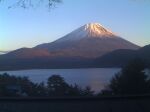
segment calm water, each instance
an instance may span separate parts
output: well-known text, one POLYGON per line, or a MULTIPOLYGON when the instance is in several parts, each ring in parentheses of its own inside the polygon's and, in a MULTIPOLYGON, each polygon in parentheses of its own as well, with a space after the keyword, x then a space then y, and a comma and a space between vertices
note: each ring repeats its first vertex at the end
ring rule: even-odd
POLYGON ((90 86, 92 89, 93 90, 97 92, 99 91, 106 86, 109 82, 109 81, 112 77, 116 73, 121 69, 117 68, 91 68, 89 69, 42 69, 28 70, 10 71, 6 71, 0 72, 0 73, 4 73, 6 72, 10 74, 10 75, 21 76, 26 76, 31 80, 34 82, 38 83, 41 82, 47 82, 48 77, 49 77, 54 74, 58 74, 65 78, 66 82, 70 84, 75 84, 75 83, 81 86, 81 87, 90 86))

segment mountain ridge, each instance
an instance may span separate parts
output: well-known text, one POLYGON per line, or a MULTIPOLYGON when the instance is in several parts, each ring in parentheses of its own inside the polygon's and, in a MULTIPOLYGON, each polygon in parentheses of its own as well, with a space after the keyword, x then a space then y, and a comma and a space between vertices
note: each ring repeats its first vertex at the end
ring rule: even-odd
POLYGON ((5 60, 1 58, 0 59, 0 71, 3 70, 11 70, 30 69, 47 69, 51 68, 55 69, 58 68, 62 69, 71 68, 99 68, 103 67, 107 68, 114 67, 122 67, 126 65, 130 60, 138 58, 144 60, 142 61, 146 62, 146 65, 150 67, 150 45, 146 46, 145 46, 137 50, 121 49, 113 51, 98 58, 94 59, 89 59, 78 57, 63 57, 47 58, 49 57, 43 58, 38 57, 30 59, 32 58, 26 59, 28 58, 22 59, 9 59, 5 60), (144 52, 144 56, 143 54, 144 52))
POLYGON ((90 58, 90 56, 87 54, 92 54, 91 57, 94 58, 102 55, 114 50, 119 49, 137 49, 140 47, 136 45, 116 35, 110 31, 106 29, 101 25, 97 23, 89 23, 78 28, 70 33, 55 41, 50 43, 42 44, 39 45, 33 48, 38 49, 45 49, 51 52, 56 51, 61 52, 61 51, 65 53, 66 55, 75 56, 78 54, 78 56, 81 56, 90 58))
POLYGON ((6 54, 0 55, 0 67, 3 68, 7 68, 11 69, 16 68, 46 68, 65 68, 69 67, 73 68, 79 67, 77 68, 84 67, 91 67, 94 65, 92 64, 94 59, 102 56, 119 49, 125 49, 136 50, 140 48, 139 46, 132 43, 127 40, 124 39, 110 31, 106 29, 101 25, 97 23, 91 23, 82 26, 78 28, 70 33, 55 41, 50 43, 42 44, 36 46, 32 48, 23 48, 12 51, 6 54))
POLYGON ((142 59, 146 64, 146 65, 150 67, 150 45, 145 45, 147 46, 141 47, 141 48, 137 50, 121 49, 113 51, 102 56, 95 59, 95 66, 100 67, 121 67, 127 64, 129 61, 137 58, 138 59, 142 59))

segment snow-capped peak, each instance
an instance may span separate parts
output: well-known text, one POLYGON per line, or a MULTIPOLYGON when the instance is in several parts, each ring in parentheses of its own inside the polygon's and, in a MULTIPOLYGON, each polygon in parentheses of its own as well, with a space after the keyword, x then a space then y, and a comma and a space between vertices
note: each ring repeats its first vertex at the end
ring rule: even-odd
POLYGON ((58 39, 57 42, 59 42, 69 40, 69 41, 78 40, 85 38, 112 38, 119 37, 115 35, 115 34, 108 30, 104 28, 101 24, 97 23, 89 23, 87 24, 86 24, 75 30, 68 34, 62 38, 58 39))
POLYGON ((114 34, 115 36, 115 34, 108 30, 104 28, 101 24, 97 23, 91 23, 84 25, 85 29, 84 27, 85 31, 89 34, 86 36, 93 37, 109 37, 109 38, 113 36, 114 34))

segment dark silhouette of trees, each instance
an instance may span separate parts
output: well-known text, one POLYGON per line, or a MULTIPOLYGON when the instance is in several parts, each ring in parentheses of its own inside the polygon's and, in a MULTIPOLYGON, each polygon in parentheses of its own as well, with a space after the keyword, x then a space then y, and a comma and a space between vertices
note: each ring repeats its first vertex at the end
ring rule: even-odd
POLYGON ((69 90, 69 85, 65 82, 64 78, 58 75, 52 75, 48 80, 47 84, 48 86, 48 92, 50 96, 64 96, 68 94, 69 90))
MULTIPOLYGON (((39 84, 31 82, 27 77, 22 77, 10 76, 10 75, 6 73, 0 75, 0 97, 6 96, 7 97, 12 97, 16 96, 23 97, 75 97, 73 96, 84 97, 95 96, 94 92, 92 91, 90 87, 82 88, 79 86, 75 84, 76 85, 70 85, 66 82, 65 82, 64 78, 59 75, 52 75, 52 76, 48 78, 47 84, 41 83, 39 84)), ((142 60, 136 59, 132 61, 118 73, 111 79, 110 83, 107 87, 106 89, 102 90, 100 94, 98 95, 130 95, 145 94, 150 93, 150 79, 146 73, 145 74, 145 69, 146 67, 142 60)))
POLYGON ((144 70, 146 69, 146 67, 143 61, 139 59, 134 59, 136 60, 133 60, 125 67, 111 79, 110 84, 109 83, 108 88, 102 91, 102 94, 107 95, 113 94, 114 95, 129 95, 134 94, 132 95, 141 94, 145 94, 150 93, 150 81, 148 75, 147 76, 144 70))
POLYGON ((37 97, 44 97, 48 96, 48 92, 46 87, 44 83, 43 82, 39 84, 34 84, 34 94, 32 94, 32 96, 37 97))
POLYGON ((0 75, 0 96, 31 96, 36 93, 34 93, 35 91, 35 84, 30 81, 27 77, 21 77, 11 76, 6 73, 2 74, 4 75, 0 75))
POLYGON ((76 84, 73 86, 71 85, 69 88, 69 96, 82 96, 87 97, 94 96, 94 90, 93 92, 89 86, 88 86, 84 88, 82 88, 76 84))
POLYGON ((67 84, 64 79, 64 78, 58 75, 52 75, 52 76, 48 78, 47 85, 43 83, 43 82, 39 84, 31 82, 27 77, 22 77, 10 76, 9 74, 5 73, 4 74, 0 74, 0 97, 67 97, 80 96, 84 97, 89 96, 93 96, 94 92, 92 91, 90 87, 82 88, 75 84, 74 86, 72 85, 67 84))
POLYGON ((70 85, 69 92, 70 96, 81 96, 82 90, 81 86, 80 88, 77 84, 73 85, 70 85))
MULTIPOLYGON (((41 83, 39 84, 31 82, 27 77, 22 77, 10 76, 10 75, 6 73, 0 75, 0 97, 6 96, 7 97, 17 96, 24 97, 75 97, 73 96, 84 97, 95 96, 94 92, 92 91, 90 87, 82 88, 79 86, 75 84, 76 85, 70 85, 66 82, 65 82, 64 78, 59 75, 52 75, 52 76, 48 78, 47 84, 41 83)), ((149 94, 150 92, 150 75, 149 78, 146 72, 145 74, 145 69, 147 68, 142 60, 138 59, 136 59, 132 61, 126 66, 110 80, 110 84, 108 85, 106 89, 102 90, 100 94, 98 95, 132 95, 145 94, 149 94)))
POLYGON ((93 96, 94 92, 92 91, 90 87, 87 86, 86 88, 82 88, 75 84, 74 86, 72 85, 67 84, 64 79, 64 78, 58 75, 52 75, 48 80, 47 84, 48 86, 48 94, 51 96, 93 96))
POLYGON ((93 92, 89 86, 88 86, 84 89, 83 90, 83 94, 81 95, 86 96, 93 96, 94 94, 94 90, 93 92))

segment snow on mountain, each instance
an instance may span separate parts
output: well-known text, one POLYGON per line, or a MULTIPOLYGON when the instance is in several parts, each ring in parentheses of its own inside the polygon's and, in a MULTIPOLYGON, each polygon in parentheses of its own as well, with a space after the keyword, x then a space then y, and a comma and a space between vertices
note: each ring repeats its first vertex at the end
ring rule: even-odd
MULTIPOLYGON (((79 40, 85 38, 92 38, 90 37, 95 38, 93 37, 98 38, 112 38, 117 37, 115 34, 108 30, 104 28, 101 24, 97 23, 90 23, 86 24, 75 30, 65 36, 64 37, 64 38, 59 39, 59 42, 64 41, 70 41, 79 40)), ((58 40, 57 41, 58 43, 58 40)))
POLYGON ((87 32, 87 36, 92 37, 109 37, 107 38, 114 36, 114 34, 110 31, 106 29, 101 25, 98 23, 91 23, 87 24, 83 27, 85 27, 85 31, 87 32))
MULTIPOLYGON (((130 50, 135 50, 140 48, 140 47, 118 36, 105 28, 101 25, 97 23, 89 23, 77 29, 57 40, 56 41, 44 44, 41 44, 33 48, 23 48, 15 50, 3 55, 0 55, 0 59, 1 63, 0 64, 0 68, 1 70, 12 69, 20 69, 29 68, 27 69, 36 68, 55 68, 84 67, 90 67, 92 62, 93 64, 93 60, 99 57, 99 58, 107 54, 116 50, 122 49, 123 50, 127 49, 127 51, 130 50)), ((123 57, 121 54, 122 58, 120 59, 123 59, 123 57)), ((117 59, 120 58, 121 57, 117 57, 117 59)))
POLYGON ((46 57, 52 58, 53 57, 75 57, 90 58, 94 58, 99 57, 109 52, 119 49, 137 49, 140 47, 116 35, 110 31, 105 28, 101 25, 97 23, 89 23, 75 30, 63 37, 53 42, 39 45, 33 48, 19 49, 6 54, 5 56, 5 58, 7 54, 7 57, 26 58, 46 57))
POLYGON ((59 54, 59 56, 75 56, 91 58, 101 56, 104 54, 105 54, 114 50, 121 49, 137 49, 140 47, 136 45, 116 35, 110 31, 105 28, 101 25, 97 23, 89 23, 75 30, 63 37, 53 42, 39 45, 34 48, 39 49, 44 49, 49 50, 47 51, 57 54, 55 55, 59 54))

